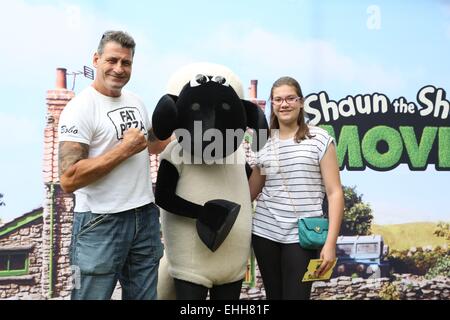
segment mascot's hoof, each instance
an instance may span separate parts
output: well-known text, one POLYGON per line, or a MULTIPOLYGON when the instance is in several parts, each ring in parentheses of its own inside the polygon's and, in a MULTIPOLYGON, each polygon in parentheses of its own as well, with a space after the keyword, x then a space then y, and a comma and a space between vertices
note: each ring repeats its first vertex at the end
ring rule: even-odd
POLYGON ((227 237, 237 218, 240 209, 240 205, 226 200, 216 199, 217 200, 212 200, 205 203, 203 212, 198 218, 196 224, 197 232, 200 238, 207 247, 212 251, 216 251, 227 237))

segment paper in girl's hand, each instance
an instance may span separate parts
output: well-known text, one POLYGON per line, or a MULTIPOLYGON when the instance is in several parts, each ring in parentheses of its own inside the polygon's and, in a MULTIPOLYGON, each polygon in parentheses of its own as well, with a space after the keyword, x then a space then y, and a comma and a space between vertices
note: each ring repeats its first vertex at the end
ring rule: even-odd
POLYGON ((323 260, 319 259, 311 259, 308 266, 307 270, 303 277, 302 282, 315 281, 322 280, 326 280, 330 279, 331 276, 334 268, 336 264, 336 260, 334 260, 333 266, 324 274, 320 276, 315 276, 315 272, 320 266, 323 260))

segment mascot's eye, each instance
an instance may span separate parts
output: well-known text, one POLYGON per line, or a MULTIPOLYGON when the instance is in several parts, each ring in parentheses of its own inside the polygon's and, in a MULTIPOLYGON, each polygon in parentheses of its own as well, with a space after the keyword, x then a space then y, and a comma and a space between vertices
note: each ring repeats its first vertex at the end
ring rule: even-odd
POLYGON ((193 103, 191 106, 192 111, 196 111, 200 110, 200 106, 201 107, 199 103, 193 103))
POLYGON ((223 84, 226 83, 226 79, 224 77, 220 76, 215 76, 213 79, 213 81, 219 83, 219 84, 223 84))
POLYGON ((212 81, 216 82, 217 83, 221 84, 225 86, 229 86, 229 84, 226 79, 225 77, 219 75, 212 77, 212 81))
POLYGON ((199 74, 199 75, 196 76, 195 79, 198 84, 204 84, 208 82, 208 77, 207 77, 204 75, 199 74))
POLYGON ((229 111, 231 108, 231 106, 227 103, 222 103, 222 107, 225 111, 229 111))
POLYGON ((196 87, 205 84, 209 81, 209 78, 206 76, 201 74, 197 74, 190 82, 190 86, 192 87, 196 87))

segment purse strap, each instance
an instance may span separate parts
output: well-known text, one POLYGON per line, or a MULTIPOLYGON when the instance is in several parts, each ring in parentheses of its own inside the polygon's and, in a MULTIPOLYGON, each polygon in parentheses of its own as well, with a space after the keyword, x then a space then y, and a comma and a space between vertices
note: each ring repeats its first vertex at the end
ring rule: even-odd
POLYGON ((273 138, 271 140, 271 148, 274 155, 275 156, 278 167, 278 171, 282 178, 282 182, 283 186, 289 197, 289 199, 294 210, 295 215, 299 218, 299 215, 293 202, 293 200, 290 192, 288 188, 287 187, 286 179, 281 168, 279 157, 279 149, 278 147, 275 151, 274 144, 274 138, 276 138, 279 145, 279 135, 277 131, 276 131, 273 138))

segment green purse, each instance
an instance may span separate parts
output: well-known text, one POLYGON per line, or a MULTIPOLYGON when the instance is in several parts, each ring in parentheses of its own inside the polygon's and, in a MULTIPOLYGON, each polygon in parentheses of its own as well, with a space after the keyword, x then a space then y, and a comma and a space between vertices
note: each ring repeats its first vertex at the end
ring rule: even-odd
POLYGON ((318 249, 322 247, 325 243, 327 237, 328 231, 328 219, 321 217, 310 217, 306 218, 298 218, 298 226, 299 240, 300 246, 306 249, 318 249))

